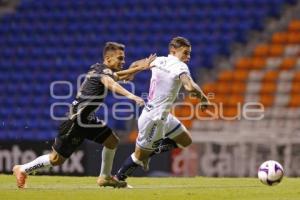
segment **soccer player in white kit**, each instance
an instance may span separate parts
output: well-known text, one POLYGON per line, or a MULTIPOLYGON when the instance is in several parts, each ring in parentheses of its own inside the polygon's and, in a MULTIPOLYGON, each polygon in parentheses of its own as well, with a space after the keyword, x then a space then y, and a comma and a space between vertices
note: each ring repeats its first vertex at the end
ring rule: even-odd
POLYGON ((158 57, 151 63, 152 75, 147 104, 145 106, 138 120, 138 127, 139 131, 136 143, 135 152, 124 161, 116 176, 120 180, 125 180, 138 166, 142 166, 144 170, 148 170, 149 159, 152 155, 167 151, 174 148, 183 148, 189 146, 192 142, 192 140, 189 132, 181 122, 174 116, 170 113, 171 107, 177 97, 182 85, 184 86, 185 90, 200 99, 202 103, 201 109, 205 109, 208 104, 208 99, 197 84, 192 79, 188 67, 186 63, 190 60, 191 46, 190 42, 186 38, 180 37, 174 37, 169 44, 169 55, 166 57, 158 57))

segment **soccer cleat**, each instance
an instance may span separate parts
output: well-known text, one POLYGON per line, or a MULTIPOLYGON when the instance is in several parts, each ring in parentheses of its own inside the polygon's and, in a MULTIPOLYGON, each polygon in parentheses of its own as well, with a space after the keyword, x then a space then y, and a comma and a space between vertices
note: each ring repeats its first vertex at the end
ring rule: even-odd
POLYGON ((12 170, 14 175, 16 176, 17 187, 21 189, 26 188, 26 183, 27 175, 26 173, 21 171, 20 166, 21 165, 16 165, 12 168, 14 169, 12 170))
POLYGON ((125 188, 127 187, 127 183, 124 181, 119 180, 116 178, 111 176, 109 177, 99 176, 97 180, 97 184, 101 187, 106 187, 121 188, 125 188))

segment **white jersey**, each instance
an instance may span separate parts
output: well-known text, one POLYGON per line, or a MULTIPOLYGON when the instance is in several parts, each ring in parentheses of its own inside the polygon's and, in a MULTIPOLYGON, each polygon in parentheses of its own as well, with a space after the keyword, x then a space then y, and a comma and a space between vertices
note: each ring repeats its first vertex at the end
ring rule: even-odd
POLYGON ((172 105, 177 97, 179 91, 180 91, 182 84, 179 76, 184 73, 190 74, 189 70, 187 65, 181 61, 176 57, 172 55, 168 55, 168 57, 157 57, 151 64, 154 68, 151 68, 152 74, 147 105, 145 107, 148 111, 148 116, 152 119, 165 119, 169 113, 172 105))

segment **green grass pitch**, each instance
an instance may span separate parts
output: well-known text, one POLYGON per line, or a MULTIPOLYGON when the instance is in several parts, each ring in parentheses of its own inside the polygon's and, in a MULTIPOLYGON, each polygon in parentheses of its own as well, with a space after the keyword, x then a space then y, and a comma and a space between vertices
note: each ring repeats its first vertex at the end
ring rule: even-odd
POLYGON ((96 184, 96 177, 75 177, 53 176, 30 176, 28 180, 28 188, 23 190, 17 189, 15 185, 15 177, 10 175, 0 175, 0 200, 12 200, 16 199, 29 200, 87 200, 96 199, 102 200, 106 199, 113 200, 144 200, 148 199, 159 200, 246 200, 300 200, 300 178, 284 178, 280 184, 272 187, 263 185, 255 178, 207 178, 203 177, 187 178, 129 178, 128 181, 134 188, 128 189, 99 188, 96 184))

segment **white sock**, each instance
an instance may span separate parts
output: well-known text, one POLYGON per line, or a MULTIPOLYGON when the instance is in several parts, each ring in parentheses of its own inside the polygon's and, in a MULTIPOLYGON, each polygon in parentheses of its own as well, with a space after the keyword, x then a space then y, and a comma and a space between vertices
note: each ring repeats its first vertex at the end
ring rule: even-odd
POLYGON ((104 176, 107 177, 111 176, 111 172, 114 158, 116 150, 116 147, 115 149, 111 149, 104 147, 103 146, 102 153, 102 158, 101 167, 100 176, 104 176))
POLYGON ((134 153, 133 154, 132 152, 131 157, 134 163, 138 164, 139 165, 143 166, 143 162, 137 159, 134 153))
POLYGON ((49 154, 41 156, 30 162, 22 165, 20 167, 21 171, 26 172, 24 173, 29 174, 37 170, 46 168, 51 166, 50 161, 50 155, 49 154))

